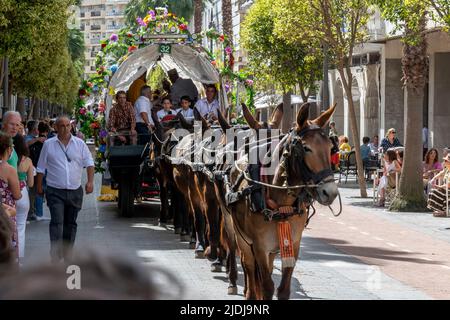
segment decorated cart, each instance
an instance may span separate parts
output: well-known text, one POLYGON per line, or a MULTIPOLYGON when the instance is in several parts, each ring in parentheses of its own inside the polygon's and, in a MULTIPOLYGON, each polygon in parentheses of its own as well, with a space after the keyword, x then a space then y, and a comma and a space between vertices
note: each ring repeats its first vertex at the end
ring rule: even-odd
POLYGON ((135 80, 158 65, 166 72, 176 68, 181 78, 191 78, 199 88, 202 84, 215 84, 218 89, 221 108, 226 115, 230 113, 229 102, 244 88, 250 107, 253 103, 253 84, 245 73, 233 73, 233 47, 227 37, 212 29, 200 34, 190 34, 186 21, 171 13, 165 8, 150 9, 146 17, 137 19, 135 28, 121 30, 118 34, 112 34, 109 39, 101 40, 101 49, 96 58, 96 73, 81 83, 77 105, 75 112, 82 131, 86 138, 94 137, 96 146, 96 172, 109 171, 114 179, 119 185, 119 207, 123 215, 132 216, 134 199, 139 188, 132 184, 140 173, 139 169, 145 158, 145 146, 135 145, 107 148, 109 135, 105 126, 115 93, 121 90, 127 90, 135 80), (210 52, 200 44, 205 37, 215 42, 217 51, 210 52))

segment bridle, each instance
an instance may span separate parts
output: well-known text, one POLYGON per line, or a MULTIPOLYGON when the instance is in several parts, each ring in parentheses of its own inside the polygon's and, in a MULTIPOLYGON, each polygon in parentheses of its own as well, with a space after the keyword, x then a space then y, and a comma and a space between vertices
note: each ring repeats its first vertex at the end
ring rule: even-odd
POLYGON ((316 125, 311 125, 297 132, 293 129, 289 135, 290 143, 284 148, 282 164, 285 170, 285 174, 288 184, 290 184, 290 177, 287 170, 292 162, 300 162, 300 180, 307 186, 317 186, 325 183, 334 181, 333 172, 329 167, 316 173, 313 172, 305 162, 305 156, 306 152, 303 140, 305 135, 311 132, 319 132, 320 136, 326 137, 325 133, 322 128, 316 125))

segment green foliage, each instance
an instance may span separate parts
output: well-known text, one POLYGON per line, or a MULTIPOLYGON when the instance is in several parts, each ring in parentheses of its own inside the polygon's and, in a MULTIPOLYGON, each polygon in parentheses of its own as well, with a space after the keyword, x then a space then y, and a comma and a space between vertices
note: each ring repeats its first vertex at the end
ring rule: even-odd
POLYGON ((136 23, 136 19, 139 17, 143 18, 147 15, 149 8, 162 7, 167 7, 168 11, 172 12, 178 16, 182 17, 187 20, 189 20, 192 18, 194 11, 194 5, 193 0, 179 0, 175 1, 161 0, 130 0, 125 9, 126 21, 127 26, 134 27, 136 23))
MULTIPOLYGON (((28 95, 47 100, 51 102, 69 105, 75 100, 78 80, 78 76, 69 51, 69 42, 67 24, 69 14, 67 9, 75 2, 71 0, 61 0, 47 1, 41 0, 29 1, 9 0, 0 4, 0 20, 4 21, 1 17, 5 17, 9 20, 0 24, 0 56, 9 56, 10 75, 14 91, 22 95, 28 95)), ((74 54, 84 54, 74 52, 74 54)))
POLYGON ((421 41, 422 35, 422 28, 421 21, 427 14, 427 3, 422 0, 372 0, 380 9, 384 18, 395 24, 397 30, 401 30, 403 33, 403 42, 413 46, 417 45, 421 41))
POLYGON ((291 43, 303 44, 312 41, 320 41, 322 45, 327 44, 329 48, 330 62, 334 65, 343 68, 347 66, 351 60, 347 59, 353 52, 354 46, 367 40, 367 31, 366 26, 371 13, 369 1, 363 0, 309 0, 305 1, 285 0, 277 0, 274 6, 274 10, 277 17, 275 24, 275 33, 280 37, 291 43))
POLYGON ((295 42, 289 41, 275 32, 275 25, 278 18, 276 14, 272 9, 277 1, 271 0, 258 0, 251 8, 242 26, 241 33, 241 41, 243 46, 248 53, 249 63, 249 69, 254 75, 259 85, 274 85, 285 92, 293 89, 298 83, 304 89, 313 87, 315 81, 321 79, 322 62, 323 58, 320 48, 320 44, 317 40, 313 40, 306 42, 295 42))
POLYGON ((425 2, 428 4, 431 9, 429 11, 433 20, 443 24, 446 31, 450 31, 450 1, 448 0, 426 0, 425 2))
POLYGON ((166 80, 166 75, 164 71, 161 66, 157 65, 150 71, 149 80, 149 84, 153 91, 154 90, 158 90, 163 91, 162 82, 165 78, 166 80))

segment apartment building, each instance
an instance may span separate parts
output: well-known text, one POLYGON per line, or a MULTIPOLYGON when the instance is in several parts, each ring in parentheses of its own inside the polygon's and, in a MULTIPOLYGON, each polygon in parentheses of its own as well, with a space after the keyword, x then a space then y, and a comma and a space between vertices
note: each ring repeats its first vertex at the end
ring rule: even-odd
POLYGON ((96 54, 101 50, 100 40, 108 37, 113 33, 118 32, 125 24, 125 17, 124 13, 128 0, 83 0, 79 10, 80 18, 80 29, 84 32, 86 49, 85 56, 85 77, 96 72, 95 60, 96 54))
MULTIPOLYGON (((240 45, 240 26, 254 0, 232 0, 232 12, 233 34, 233 43, 235 51, 235 69, 239 70, 246 65, 247 61, 245 52, 240 45)), ((203 13, 203 23, 204 29, 215 28, 220 31, 222 31, 222 0, 214 0, 209 2, 205 2, 203 13)), ((206 39, 204 40, 203 46, 211 50, 215 50, 213 42, 206 39)))

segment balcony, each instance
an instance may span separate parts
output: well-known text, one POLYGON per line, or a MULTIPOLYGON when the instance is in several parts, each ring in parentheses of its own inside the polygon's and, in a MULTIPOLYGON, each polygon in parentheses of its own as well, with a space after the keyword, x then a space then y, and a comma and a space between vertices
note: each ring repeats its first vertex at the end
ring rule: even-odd
POLYGON ((92 11, 91 13, 91 17, 100 17, 101 16, 101 12, 99 11, 92 11))
POLYGON ((124 16, 124 12, 107 12, 106 15, 107 17, 111 17, 124 16))
POLYGON ((109 25, 106 27, 107 31, 110 30, 118 30, 124 27, 124 25, 109 25))
POLYGON ((92 25, 91 28, 92 31, 99 30, 101 30, 101 26, 99 25, 92 25))

